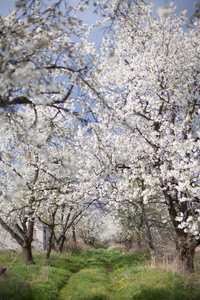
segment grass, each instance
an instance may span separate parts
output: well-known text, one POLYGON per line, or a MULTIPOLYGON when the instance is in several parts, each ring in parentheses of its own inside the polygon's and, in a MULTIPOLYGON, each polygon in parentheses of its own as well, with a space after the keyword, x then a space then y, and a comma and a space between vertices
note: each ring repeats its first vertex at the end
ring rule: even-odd
POLYGON ((151 268, 149 261, 149 254, 123 254, 119 251, 114 250, 108 251, 100 249, 96 251, 91 251, 92 256, 78 273, 72 275, 67 284, 61 291, 59 300, 69 299, 78 300, 93 300, 97 299, 108 300, 133 299, 142 300, 189 300, 199 300, 200 286, 199 288, 200 279, 198 273, 191 275, 182 276, 174 272, 165 270, 160 267, 156 268, 151 268))
MULTIPOLYGON (((60 288, 63 286, 71 275, 71 272, 66 268, 60 268, 60 255, 54 261, 55 266, 53 267, 49 265, 49 261, 46 261, 44 254, 39 253, 35 255, 35 259, 38 264, 30 266, 26 266, 23 260, 23 256, 16 252, 7 252, 5 253, 0 253, 0 265, 6 265, 8 268, 8 274, 6 278, 0 278, 0 300, 30 300, 47 300, 56 299, 58 296, 60 288)), ((64 254, 63 256, 63 262, 64 260, 64 254)))
POLYGON ((150 257, 149 253, 124 254, 118 249, 92 248, 91 250, 85 251, 74 251, 70 254, 52 254, 50 259, 46 261, 44 253, 34 253, 36 265, 30 266, 26 266, 23 261, 23 257, 19 253, 13 252, 0 253, 0 265, 6 265, 8 268, 8 274, 6 278, 0 278, 0 300, 33 300, 52 300, 56 299, 63 300, 69 299, 78 300, 116 300, 125 299, 148 300, 199 300, 200 288, 200 278, 198 266, 196 273, 189 275, 180 275, 172 271, 161 268, 163 267, 151 268, 149 261, 150 257))

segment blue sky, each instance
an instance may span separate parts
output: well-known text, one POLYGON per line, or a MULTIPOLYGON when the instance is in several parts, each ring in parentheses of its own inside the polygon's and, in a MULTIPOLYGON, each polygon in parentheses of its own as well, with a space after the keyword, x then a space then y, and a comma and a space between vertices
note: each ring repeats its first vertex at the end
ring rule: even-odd
MULTIPOLYGON (((196 2, 200 2, 199 0, 174 0, 174 2, 177 7, 178 11, 180 11, 183 9, 187 9, 190 16, 194 10, 194 3, 196 2)), ((15 6, 14 7, 15 0, 0 0, 0 15, 6 16, 9 12, 9 10, 13 10, 15 6)), ((155 9, 158 10, 156 9, 160 6, 166 5, 169 5, 171 1, 169 0, 156 0, 155 3, 155 9)), ((89 17, 87 14, 86 18, 88 19, 88 16, 90 20, 94 18, 94 20, 96 16, 95 14, 93 18, 90 13, 89 17)), ((52 3, 52 1, 48 1, 51 3, 52 3)))
MULTIPOLYGON (((190 18, 195 10, 194 3, 196 2, 200 2, 200 0, 174 0, 174 2, 177 8, 178 13, 179 12, 184 9, 188 11, 187 15, 189 19, 190 18)), ((0 14, 4 17, 8 15, 9 14, 9 10, 14 10, 15 8, 15 0, 0 0, 0 14)), ((90 10, 89 8, 86 12, 82 13, 82 16, 84 23, 88 23, 91 24, 96 21, 98 17, 97 15, 92 13, 93 9, 93 5, 90 10)), ((93 31, 90 37, 90 41, 95 42, 97 47, 99 46, 101 39, 102 33, 103 32, 98 29, 94 31, 93 31)), ((158 8, 164 5, 165 5, 169 6, 171 1, 172 0, 155 0, 155 12, 157 12, 158 8)), ((71 4, 73 1, 77 2, 75 0, 71 0, 71 4)), ((90 0, 91 4, 94 0, 90 0)), ((52 3, 52 0, 48 2, 52 3)))

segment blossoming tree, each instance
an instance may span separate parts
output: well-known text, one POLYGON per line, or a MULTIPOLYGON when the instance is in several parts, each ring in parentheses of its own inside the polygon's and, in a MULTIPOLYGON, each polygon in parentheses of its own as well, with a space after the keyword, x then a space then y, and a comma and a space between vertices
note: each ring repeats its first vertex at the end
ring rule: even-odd
POLYGON ((0 223, 16 240, 22 247, 27 265, 33 263, 31 251, 31 245, 33 237, 33 233, 35 217, 45 213, 51 209, 52 203, 55 207, 65 201, 60 197, 58 200, 58 194, 65 195, 66 191, 76 185, 78 180, 75 179, 75 174, 74 149, 68 145, 73 136, 71 130, 65 126, 65 132, 63 136, 62 129, 67 119, 60 118, 60 115, 55 116, 57 113, 54 108, 45 107, 41 109, 37 108, 37 122, 35 119, 35 114, 34 110, 26 108, 26 113, 20 108, 16 114, 11 114, 9 119, 6 114, 1 116, 1 138, 3 141, 0 148, 1 154, 0 163, 2 171, 0 175, 1 185, 0 208, 0 223))
MULTIPOLYGON (((101 60, 87 39, 89 32, 76 16, 77 9, 84 10, 87 6, 69 7, 63 13, 60 5, 64 1, 58 1, 50 7, 43 6, 39 0, 35 1, 17 1, 19 10, 10 14, 7 18, 0 18, 0 41, 1 45, 0 60, 0 96, 1 122, 7 125, 1 127, 1 132, 5 142, 1 147, 1 164, 4 168, 1 177, 3 191, 1 195, 0 209, 6 213, 0 219, 6 228, 6 219, 13 204, 16 212, 25 207, 24 231, 28 220, 33 223, 36 210, 42 209, 42 200, 53 199, 67 189, 70 176, 71 157, 64 159, 63 142, 75 128, 73 137, 76 147, 69 147, 69 157, 77 150, 80 156, 76 164, 78 172, 75 176, 78 183, 78 192, 73 194, 75 198, 101 199, 104 204, 109 198, 119 203, 127 199, 142 197, 143 205, 159 193, 163 193, 164 200, 177 235, 180 271, 193 271, 193 261, 196 247, 200 244, 199 227, 199 199, 200 181, 199 147, 200 143, 199 118, 200 103, 199 98, 199 52, 200 48, 199 29, 200 21, 198 17, 189 30, 183 31, 183 25, 188 23, 184 11, 178 16, 173 7, 160 12, 160 20, 153 17, 153 3, 146 4, 142 1, 102 1, 105 12, 110 20, 108 34, 103 40, 101 51, 101 60), (133 183, 140 179, 147 188, 134 187, 133 183), (81 104, 81 112, 74 109, 77 104, 81 104), (89 123, 86 118, 87 114, 92 117, 89 123), (4 204, 9 203, 7 212, 4 204)), ((33 226, 30 222, 30 243, 33 226)), ((34 262, 30 256, 30 263, 34 262)))
MULTIPOLYGON (((52 202, 57 205, 58 194, 64 195, 69 187, 75 193, 72 187, 78 183, 74 170, 76 162, 74 161, 75 147, 69 145, 73 130, 79 122, 86 124, 87 120, 75 108, 75 100, 78 105, 86 98, 78 90, 84 82, 85 74, 91 72, 92 58, 92 45, 87 42, 87 28, 76 16, 77 10, 83 10, 87 7, 82 0, 76 6, 65 5, 63 8, 64 1, 56 1, 48 8, 43 1, 36 1, 29 0, 15 2, 18 9, 5 18, 0 17, 0 42, 1 46, 0 59, 0 111, 1 133, 1 156, 0 163, 2 168, 1 177, 2 187, 0 205, 0 223, 17 241, 23 248, 26 263, 30 265, 34 262, 31 251, 34 223, 36 214, 40 215, 45 213, 45 208, 51 207, 52 202)), ((58 200, 59 204, 64 200, 61 196, 58 200)), ((75 197, 79 198, 79 191, 75 197)))
MULTIPOLYGON (((1 47, 0 60, 1 79, 0 88, 0 106, 1 110, 11 109, 17 105, 29 105, 36 107, 41 105, 54 107, 58 112, 71 113, 78 117, 78 112, 74 111, 73 93, 75 86, 80 86, 83 81, 85 73, 90 72, 92 68, 88 67, 92 64, 92 44, 87 42, 87 27, 76 15, 77 11, 86 9, 87 5, 81 6, 82 1, 76 6, 67 5, 65 1, 56 1, 49 7, 41 0, 34 1, 30 0, 17 1, 18 9, 10 13, 6 18, 0 17, 0 43, 1 47)), ((82 97, 78 96, 76 100, 80 102, 82 97)))
MULTIPOLYGON (((193 27, 184 32, 183 25, 188 23, 184 11, 178 16, 173 6, 158 19, 153 16, 153 3, 145 5, 141 0, 134 6, 128 1, 121 1, 115 9, 112 21, 112 30, 102 42, 102 60, 94 79, 98 93, 91 92, 91 97, 96 98, 97 106, 93 109, 99 115, 97 124, 91 125, 96 139, 96 156, 105 180, 109 179, 108 175, 112 170, 110 185, 113 185, 113 179, 120 170, 123 177, 126 172, 126 181, 120 184, 124 190, 125 184, 127 192, 137 195, 138 191, 132 187, 131 182, 141 178, 149 188, 140 192, 145 202, 154 195, 155 191, 162 191, 178 240, 177 246, 179 257, 179 270, 192 272, 195 249, 200 244, 199 225, 200 157, 199 147, 200 143, 200 122, 199 113, 200 109, 199 92, 200 80, 199 52, 200 48, 199 29, 200 23, 198 18, 193 27)), ((114 188, 114 195, 120 199, 120 193, 114 188)))

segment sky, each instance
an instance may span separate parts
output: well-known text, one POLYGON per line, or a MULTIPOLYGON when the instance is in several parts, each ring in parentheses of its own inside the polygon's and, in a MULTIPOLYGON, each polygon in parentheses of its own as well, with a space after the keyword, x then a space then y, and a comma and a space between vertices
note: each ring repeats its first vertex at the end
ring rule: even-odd
MULTIPOLYGON (((185 9, 188 11, 187 15, 189 19, 192 15, 192 14, 195 10, 194 3, 196 2, 200 2, 200 0, 174 0, 175 5, 177 8, 178 13, 183 10, 185 9)), ((15 8, 15 1, 17 0, 0 0, 0 15, 4 17, 5 17, 9 14, 9 10, 14 10, 15 8)), ((89 25, 97 21, 98 16, 97 15, 92 13, 92 12, 94 8, 92 5, 88 10, 81 14, 84 22, 85 23, 89 25)), ((95 29, 97 30, 93 31, 89 39, 90 42, 95 42, 97 49, 100 44, 102 35, 102 31, 99 30, 101 29, 95 29)), ((169 6, 171 1, 172 0, 155 0, 155 6, 154 4, 155 10, 155 15, 157 15, 157 11, 160 6, 161 8, 164 4, 165 5, 169 6)), ((53 2, 49 0, 50 4, 53 2)), ((92 3, 92 0, 89 1, 92 3)), ((71 2, 73 1, 75 0, 71 0, 71 2)))
MULTIPOLYGON (((194 3, 196 2, 200 2, 200 0, 174 0, 175 5, 176 5, 179 12, 184 9, 187 9, 188 11, 189 16, 191 16, 191 15, 194 10, 194 3)), ((13 10, 15 7, 15 0, 0 0, 0 15, 4 16, 4 18, 7 14, 8 16, 9 10, 13 10)), ((158 7, 165 5, 167 5, 169 6, 171 1, 169 0, 155 0, 155 9, 157 12, 158 7)), ((92 19, 92 20, 95 19, 96 15, 93 16, 90 15, 89 17, 87 14, 86 18, 90 17, 90 21, 92 16, 92 19)), ((51 3, 52 3, 52 1, 48 1, 51 3)), ((91 3, 91 0, 90 1, 91 3)))

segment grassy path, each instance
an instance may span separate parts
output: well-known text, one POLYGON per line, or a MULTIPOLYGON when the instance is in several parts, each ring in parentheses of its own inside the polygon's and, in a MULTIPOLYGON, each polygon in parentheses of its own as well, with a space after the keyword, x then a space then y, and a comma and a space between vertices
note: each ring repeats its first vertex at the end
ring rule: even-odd
POLYGON ((123 254, 115 250, 110 251, 101 249, 91 251, 91 257, 85 263, 79 271, 73 274, 67 282, 66 286, 61 290, 59 300, 65 300, 69 299, 76 300, 118 300, 122 299, 153 300, 200 300, 200 288, 188 287, 185 283, 185 277, 171 272, 158 269, 153 269, 149 267, 145 267, 145 255, 139 255, 123 254))
POLYGON ((67 284, 61 291, 60 296, 60 300, 71 299, 76 300, 113 299, 124 299, 123 293, 120 290, 120 284, 117 280, 113 274, 113 269, 116 265, 119 266, 121 259, 121 265, 123 262, 124 255, 117 251, 106 251, 102 249, 94 251, 92 257, 86 261, 82 268, 77 272, 71 276, 67 284))
POLYGON ((45 253, 34 253, 36 265, 26 266, 21 253, 11 252, 0 253, 0 265, 6 265, 8 269, 7 277, 3 278, 0 277, 0 300, 65 300, 69 299, 74 300, 124 300, 128 299, 143 300, 200 300, 200 255, 197 257, 196 270, 194 274, 181 275, 164 269, 160 266, 159 268, 151 268, 149 264, 149 258, 148 254, 132 254, 128 253, 124 254, 115 249, 107 250, 102 248, 96 249, 92 248, 90 251, 74 251, 70 254, 62 253, 63 254, 52 253, 50 260, 45 260, 45 253))

